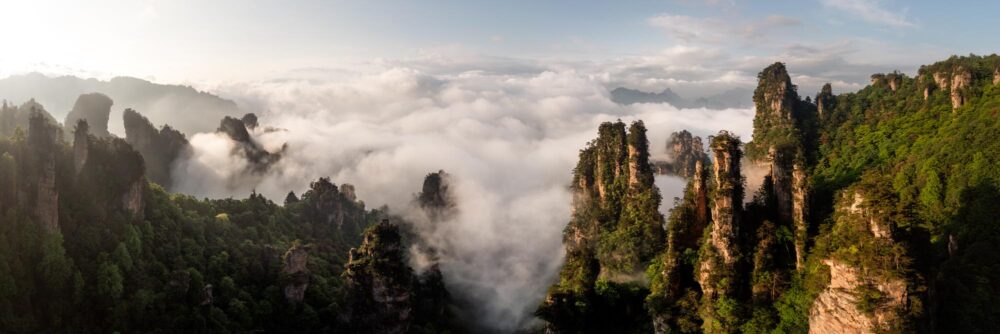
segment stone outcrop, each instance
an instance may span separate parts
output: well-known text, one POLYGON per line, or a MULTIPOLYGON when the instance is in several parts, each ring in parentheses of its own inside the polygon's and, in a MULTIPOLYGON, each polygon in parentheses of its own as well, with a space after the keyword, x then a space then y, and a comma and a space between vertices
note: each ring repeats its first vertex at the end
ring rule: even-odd
POLYGON ((126 191, 122 196, 122 207, 132 216, 135 221, 142 221, 144 210, 144 195, 146 184, 146 179, 143 177, 138 178, 130 183, 126 191))
POLYGON ((430 221, 435 222, 450 218, 456 212, 456 201, 450 189, 450 176, 442 170, 435 173, 431 173, 425 176, 421 191, 416 200, 417 204, 427 215, 430 221))
POLYGON ((307 266, 309 255, 308 247, 296 243, 284 253, 282 274, 288 278, 288 281, 284 287, 284 295, 287 302, 295 304, 300 303, 304 300, 305 294, 310 282, 310 272, 307 266))
MULTIPOLYGON (((740 213, 742 209, 743 190, 740 169, 741 152, 739 139, 724 131, 713 138, 711 145, 714 160, 713 169, 713 180, 716 186, 712 201, 711 214, 712 218, 707 238, 700 253, 697 279, 702 291, 702 307, 701 316, 704 321, 703 331, 707 333, 723 332, 715 303, 722 298, 734 298, 742 281, 742 275, 736 266, 742 255, 740 247, 740 213)), ((734 324, 722 324, 726 328, 734 324)))
MULTIPOLYGON (((765 69, 759 77, 758 90, 762 93, 755 95, 757 113, 754 120, 754 141, 748 144, 748 149, 758 152, 757 156, 749 155, 752 161, 766 165, 770 169, 764 185, 766 206, 776 228, 787 228, 794 231, 795 267, 802 269, 805 256, 809 224, 807 215, 809 190, 807 184, 809 178, 807 165, 808 153, 816 147, 817 128, 813 112, 820 113, 819 120, 824 120, 835 106, 836 101, 829 84, 824 85, 817 97, 815 107, 806 101, 800 101, 794 89, 785 89, 783 97, 774 87, 786 87, 791 85, 789 76, 783 65, 779 63, 765 69), (795 107, 788 110, 773 110, 776 100, 794 101, 795 107), (787 112, 792 118, 784 117, 787 112)), ((897 71, 887 74, 872 74, 872 85, 885 85, 893 90, 899 89, 905 76, 897 71)))
POLYGON ((359 332, 374 333, 406 333, 411 327, 414 295, 411 291, 414 283, 414 275, 405 262, 405 248, 402 243, 398 228, 385 219, 365 233, 361 246, 350 251, 350 256, 345 274, 346 282, 350 300, 349 310, 351 327, 359 332))
POLYGON ((89 127, 86 120, 79 120, 76 125, 74 130, 73 153, 74 169, 77 175, 79 175, 87 161, 89 154, 89 148, 90 144, 89 139, 89 127))
POLYGON ((796 269, 800 270, 804 268, 806 253, 806 241, 808 238, 808 225, 809 199, 809 191, 808 178, 806 172, 806 168, 803 163, 799 162, 794 164, 792 174, 792 218, 795 234, 795 249, 796 269))
POLYGON ((286 147, 282 147, 279 151, 273 152, 269 152, 251 136, 249 130, 258 126, 256 115, 249 114, 242 119, 227 116, 221 121, 217 132, 227 135, 236 144, 233 149, 232 155, 246 159, 248 172, 257 173, 261 173, 267 171, 272 165, 280 160, 286 147), (247 126, 252 124, 252 128, 247 126))
POLYGON ((835 103, 836 99, 832 92, 832 87, 830 83, 825 83, 821 90, 815 98, 815 102, 817 107, 817 111, 820 118, 822 119, 832 112, 835 107, 835 103))
POLYGON ((872 333, 891 327, 897 316, 895 311, 904 307, 907 297, 907 291, 905 281, 898 279, 883 280, 874 279, 852 267, 836 260, 827 260, 823 263, 830 268, 831 279, 828 287, 819 294, 809 312, 809 333, 821 334, 830 333, 872 333), (865 289, 874 290, 881 296, 881 303, 873 310, 863 310, 859 308, 860 298, 865 289))
POLYGON ((171 171, 175 161, 186 156, 191 146, 183 134, 166 124, 158 131, 146 117, 131 109, 124 109, 123 118, 126 135, 126 142, 142 155, 146 168, 146 174, 149 180, 170 189, 172 185, 171 171))
POLYGON ((902 84, 904 78, 903 74, 897 71, 886 74, 879 73, 871 75, 871 86, 888 86, 889 89, 894 92, 897 91, 902 84))
MULTIPOLYGON (((907 260, 900 261, 898 254, 884 259, 855 259, 848 261, 834 256, 822 261, 830 270, 830 284, 818 295, 809 311, 809 333, 871 333, 900 328, 903 318, 909 307, 909 282, 898 274, 889 274, 885 268, 898 266, 907 260), (873 267, 863 267, 863 262, 873 267)), ((840 213, 833 229, 834 234, 853 230, 853 226, 861 226, 868 234, 853 237, 863 239, 851 241, 852 247, 872 247, 889 248, 896 243, 892 234, 891 223, 885 220, 886 213, 878 211, 866 199, 865 191, 880 191, 876 189, 870 190, 859 187, 853 190, 844 192, 836 209, 840 213)), ((862 257, 875 256, 872 249, 860 249, 847 253, 861 252, 862 257)))
POLYGON ((33 211, 36 222, 50 232, 59 230, 59 195, 56 182, 56 161, 57 139, 59 129, 40 114, 36 113, 30 117, 27 141, 31 156, 30 160, 35 169, 31 172, 33 188, 29 191, 33 192, 33 211))
POLYGON ((704 146, 701 138, 693 135, 686 130, 672 133, 666 144, 667 161, 661 161, 653 164, 659 174, 677 175, 686 178, 690 178, 694 176, 696 168, 696 163, 705 163, 709 162, 708 154, 704 150, 704 146))
POLYGON ((99 137, 109 137, 108 124, 110 114, 113 103, 112 99, 105 95, 100 93, 81 94, 77 99, 72 109, 67 115, 64 123, 67 128, 66 131, 71 134, 79 120, 85 120, 90 127, 90 134, 99 137))
POLYGON ((994 85, 999 84, 1000 84, 1000 68, 998 68, 994 70, 994 72, 992 82, 994 85))
POLYGON ((972 75, 971 71, 960 67, 954 71, 951 80, 951 91, 950 96, 953 110, 962 106, 966 103, 968 99, 966 90, 968 89, 972 82, 972 75))

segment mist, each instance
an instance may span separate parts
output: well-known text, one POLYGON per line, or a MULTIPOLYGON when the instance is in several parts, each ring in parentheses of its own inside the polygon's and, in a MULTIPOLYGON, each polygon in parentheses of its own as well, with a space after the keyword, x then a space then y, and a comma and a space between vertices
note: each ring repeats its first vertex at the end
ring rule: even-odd
MULTIPOLYGON (((288 144, 281 159, 263 173, 247 173, 246 161, 232 155, 234 142, 217 133, 200 133, 189 136, 193 148, 189 159, 177 162, 173 169, 176 191, 202 197, 244 197, 253 190, 272 199, 282 199, 289 190, 301 194, 312 180, 327 175, 336 183, 355 184, 358 197, 370 208, 385 205, 398 214, 413 216, 412 203, 427 173, 442 170, 449 172, 458 207, 456 217, 419 233, 443 254, 439 263, 449 289, 459 300, 469 301, 479 325, 491 330, 510 331, 530 325, 534 311, 563 262, 562 231, 570 217, 572 196, 569 187, 579 151, 597 135, 596 128, 603 121, 642 119, 647 125, 653 158, 662 157, 669 133, 685 129, 704 137, 724 128, 750 139, 753 109, 678 109, 666 104, 637 104, 622 106, 610 101, 607 76, 564 70, 509 74, 472 71, 443 75, 405 67, 386 67, 329 79, 289 79, 220 85, 211 90, 218 95, 235 100, 243 110, 256 111, 262 126, 250 133, 265 149, 274 150, 288 144)), ((656 179, 664 197, 663 213, 673 205, 673 198, 681 196, 685 181, 663 176, 656 179)), ((421 263, 413 261, 419 271, 421 263)))

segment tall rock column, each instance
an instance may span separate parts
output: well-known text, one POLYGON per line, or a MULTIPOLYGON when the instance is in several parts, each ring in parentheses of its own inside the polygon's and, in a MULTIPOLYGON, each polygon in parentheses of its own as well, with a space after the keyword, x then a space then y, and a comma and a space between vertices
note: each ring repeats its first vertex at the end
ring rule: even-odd
POLYGON ((808 179, 806 173, 806 168, 802 162, 795 162, 792 172, 792 219, 794 224, 795 238, 795 247, 796 269, 800 270, 804 268, 806 249, 806 241, 808 237, 808 224, 807 215, 809 211, 808 202, 809 204, 809 192, 808 179))
MULTIPOLYGON (((758 76, 759 82, 753 98, 757 109, 754 121, 754 141, 747 144, 748 156, 754 161, 768 166, 770 184, 768 198, 774 201, 767 204, 769 213, 774 217, 775 227, 786 227, 795 231, 795 251, 796 267, 801 269, 805 255, 809 224, 807 218, 808 188, 806 184, 809 177, 807 161, 811 151, 816 149, 818 125, 816 112, 827 118, 836 103, 830 85, 826 83, 816 98, 816 105, 800 100, 784 64, 776 63, 762 70, 758 76)), ((891 89, 898 89, 902 82, 903 76, 895 71, 888 76, 880 74, 872 76, 873 83, 887 83, 891 89)))
POLYGON ((29 119, 28 146, 32 153, 32 157, 34 188, 34 213, 36 222, 42 225, 46 230, 51 232, 59 230, 58 219, 58 192, 56 182, 56 165, 55 156, 57 145, 58 128, 52 124, 40 113, 33 113, 29 119))
POLYGON ((739 213, 742 207, 743 189, 740 171, 740 161, 741 155, 739 139, 724 130, 712 139, 711 147, 714 159, 713 176, 716 187, 712 200, 712 220, 707 242, 703 244, 699 259, 698 281, 702 289, 701 314, 703 321, 703 332, 708 333, 727 333, 736 331, 738 320, 733 313, 723 309, 722 305, 732 305, 738 294, 738 288, 741 284, 741 276, 737 267, 741 254, 740 246, 739 213))

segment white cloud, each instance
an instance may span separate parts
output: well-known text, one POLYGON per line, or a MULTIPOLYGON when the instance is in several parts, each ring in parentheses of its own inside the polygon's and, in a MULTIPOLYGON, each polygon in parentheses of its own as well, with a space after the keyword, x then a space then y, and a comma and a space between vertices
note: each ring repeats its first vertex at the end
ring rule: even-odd
POLYGON ((720 42, 728 38, 727 36, 731 29, 728 23, 720 19, 712 18, 698 18, 689 16, 665 14, 649 18, 649 24, 653 26, 661 28, 673 38, 687 43, 696 42, 707 42, 711 43, 720 42))
POLYGON ((878 24, 899 28, 909 28, 914 27, 917 25, 907 18, 905 9, 901 12, 895 12, 883 7, 883 1, 875 0, 821 0, 824 6, 844 11, 848 13, 856 16, 865 21, 878 24))
MULTIPOLYGON (((193 157, 181 165, 176 179, 194 181, 178 184, 178 191, 209 197, 244 196, 254 189, 270 198, 280 198, 291 189, 300 194, 312 179, 330 175, 335 182, 355 184, 359 198, 372 207, 384 204, 405 214, 426 173, 443 169, 452 175, 459 201, 459 216, 423 232, 431 240, 449 240, 437 246, 445 255, 440 266, 453 293, 478 305, 474 318, 493 328, 508 331, 524 325, 554 279, 563 260, 562 231, 570 216, 571 195, 568 188, 579 150, 596 135, 596 127, 603 121, 643 119, 647 124, 654 156, 663 154, 666 139, 672 131, 686 129, 703 136, 728 128, 749 139, 752 109, 677 109, 667 105, 618 106, 609 100, 605 74, 586 68, 546 70, 530 74, 501 74, 484 71, 467 71, 456 74, 430 73, 407 67, 390 66, 347 77, 321 81, 313 74, 306 80, 267 81, 220 86, 215 91, 261 110, 261 124, 288 130, 254 134, 264 145, 274 147, 288 142, 288 151, 269 174, 246 177, 241 163, 235 161, 229 166, 218 158, 226 156, 231 149, 213 133, 192 136, 193 157)), ((680 189, 665 189, 663 193, 672 197, 680 189)), ((657 183, 674 186, 679 182, 657 183)))

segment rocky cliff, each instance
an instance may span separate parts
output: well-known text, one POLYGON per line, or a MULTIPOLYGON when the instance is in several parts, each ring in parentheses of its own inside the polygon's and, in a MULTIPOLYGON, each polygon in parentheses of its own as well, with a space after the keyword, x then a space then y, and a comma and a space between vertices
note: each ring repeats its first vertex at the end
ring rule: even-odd
POLYGON ((566 264, 560 273, 560 281, 551 288, 538 313, 548 324, 549 330, 564 332, 589 331, 598 331, 620 321, 632 322, 628 326, 643 328, 647 322, 635 320, 648 317, 648 313, 642 309, 644 271, 664 246, 663 217, 658 211, 661 196, 653 184, 652 167, 649 162, 648 143, 645 126, 640 120, 627 127, 623 122, 605 123, 598 128, 598 137, 580 152, 580 159, 574 171, 573 187, 574 199, 572 219, 564 232, 564 242, 567 251, 566 264), (621 298, 611 298, 605 294, 611 291, 619 291, 621 298), (584 313, 594 316, 584 321, 578 320, 584 313), (601 322, 600 318, 620 320, 601 322))
POLYGON ((303 300, 310 281, 310 272, 307 267, 309 256, 309 251, 307 246, 296 243, 286 251, 282 257, 283 266, 282 271, 282 275, 287 277, 287 282, 284 287, 284 298, 290 303, 301 303, 303 300))
POLYGON ((693 135, 685 129, 681 131, 672 133, 666 144, 667 160, 653 163, 657 171, 661 174, 677 175, 686 178, 692 178, 695 174, 697 163, 707 164, 709 161, 708 154, 704 151, 704 147, 701 138, 693 135))
POLYGON ((146 172, 148 179, 169 189, 172 185, 171 173, 174 162, 188 154, 189 143, 183 134, 167 125, 158 130, 142 115, 131 109, 125 109, 123 118, 127 142, 142 155, 146 166, 146 172))
POLYGON ((30 117, 27 142, 30 152, 30 164, 36 167, 29 173, 32 189, 28 190, 35 196, 31 196, 33 203, 33 211, 36 222, 51 232, 59 230, 59 194, 56 181, 56 154, 59 147, 59 128, 39 113, 35 113, 30 117))
POLYGON ((361 246, 350 251, 345 277, 350 301, 349 310, 349 326, 358 332, 373 333, 408 333, 413 319, 415 296, 413 290, 416 279, 406 260, 406 251, 397 227, 386 219, 366 230, 361 246))
POLYGON ((282 147, 279 151, 273 152, 268 151, 252 137, 250 131, 258 127, 258 120, 255 114, 247 114, 241 119, 227 116, 222 119, 217 132, 227 135, 235 144, 232 155, 247 160, 247 172, 256 173, 266 172, 273 164, 280 160, 285 147, 282 147))
POLYGON ((830 279, 826 288, 816 297, 809 312, 809 333, 864 333, 900 331, 905 328, 911 301, 909 285, 916 285, 911 277, 907 277, 909 257, 893 237, 893 222, 888 221, 884 209, 878 209, 885 203, 873 203, 866 199, 871 195, 864 188, 858 187, 844 191, 842 197, 838 202, 838 217, 833 230, 833 237, 852 241, 844 246, 848 249, 834 249, 822 263, 829 268, 830 279), (861 258, 858 254, 879 254, 872 258, 861 258))
MULTIPOLYGON (((763 70, 759 76, 758 92, 753 99, 758 108, 754 120, 754 140, 747 145, 752 161, 766 166, 769 170, 764 187, 767 210, 771 212, 776 228, 786 227, 794 231, 796 267, 801 268, 805 256, 809 225, 806 215, 809 211, 807 183, 809 170, 808 165, 817 141, 818 122, 823 118, 816 114, 821 110, 828 115, 836 104, 828 83, 816 97, 817 106, 800 99, 783 64, 777 63, 763 70)), ((897 72, 872 75, 873 85, 885 85, 894 90, 899 88, 904 77, 897 72)))
POLYGON ((711 214, 712 221, 708 228, 708 236, 702 246, 699 256, 698 281, 702 291, 701 309, 700 314, 704 322, 703 331, 707 333, 731 332, 735 325, 732 315, 723 310, 723 304, 734 302, 739 296, 740 284, 745 281, 738 263, 743 255, 741 240, 741 224, 740 220, 743 195, 743 182, 740 170, 741 151, 739 139, 727 132, 722 131, 712 139, 711 146, 713 157, 713 182, 716 188, 712 195, 711 214))
POLYGON ((79 120, 85 120, 90 127, 90 134, 100 137, 106 137, 110 136, 108 129, 108 123, 113 101, 105 95, 100 93, 87 93, 79 96, 74 104, 73 108, 67 115, 63 124, 66 128, 66 133, 73 133, 74 128, 79 120))

